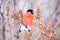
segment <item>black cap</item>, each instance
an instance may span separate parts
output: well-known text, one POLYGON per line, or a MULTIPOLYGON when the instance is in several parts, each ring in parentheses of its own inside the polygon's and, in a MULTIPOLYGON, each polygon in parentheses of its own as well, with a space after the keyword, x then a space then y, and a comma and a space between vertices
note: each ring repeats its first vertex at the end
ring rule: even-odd
POLYGON ((32 9, 28 9, 27 12, 31 12, 33 15, 34 13, 32 9))

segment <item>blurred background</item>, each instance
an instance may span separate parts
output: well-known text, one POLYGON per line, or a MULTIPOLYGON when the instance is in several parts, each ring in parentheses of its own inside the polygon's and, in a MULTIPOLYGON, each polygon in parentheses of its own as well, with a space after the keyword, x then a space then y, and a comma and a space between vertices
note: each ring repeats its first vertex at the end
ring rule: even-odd
POLYGON ((60 0, 0 0, 0 40, 60 40, 60 0), (21 33, 19 33, 19 29, 21 22, 22 17, 27 13, 25 12, 29 9, 33 9, 34 10, 34 14, 36 19, 35 26, 35 28, 31 29, 31 33, 30 33, 26 31, 23 31, 22 29, 21 33), (43 25, 40 25, 41 24, 43 25))

